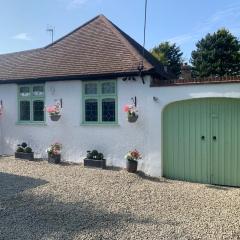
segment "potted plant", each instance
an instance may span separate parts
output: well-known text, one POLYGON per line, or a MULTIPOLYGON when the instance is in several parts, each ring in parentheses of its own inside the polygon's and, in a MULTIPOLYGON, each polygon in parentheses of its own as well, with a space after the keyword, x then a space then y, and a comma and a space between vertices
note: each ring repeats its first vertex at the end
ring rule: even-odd
POLYGON ((126 161, 127 159, 127 171, 131 173, 135 173, 137 172, 138 160, 141 159, 141 155, 135 148, 135 150, 128 152, 126 156, 125 157, 126 161))
POLYGON ((131 105, 125 105, 124 108, 124 112, 128 113, 127 114, 128 122, 132 123, 136 122, 138 118, 138 113, 136 112, 138 112, 135 106, 131 105))
POLYGON ((61 115, 61 104, 59 103, 57 103, 51 106, 46 107, 46 110, 49 115, 50 119, 53 121, 58 121, 60 119, 61 115))
POLYGON ((48 162, 50 163, 59 164, 61 160, 61 153, 62 145, 59 143, 55 143, 53 144, 47 149, 48 157, 48 162))
POLYGON ((32 161, 34 160, 34 153, 33 153, 31 148, 29 147, 28 147, 27 143, 23 142, 22 144, 18 144, 17 147, 15 154, 15 158, 26 159, 32 161))
POLYGON ((93 167, 105 169, 106 167, 106 159, 104 159, 104 155, 103 154, 98 152, 97 150, 92 150, 94 151, 87 151, 87 155, 85 159, 84 160, 84 166, 91 167, 93 167))

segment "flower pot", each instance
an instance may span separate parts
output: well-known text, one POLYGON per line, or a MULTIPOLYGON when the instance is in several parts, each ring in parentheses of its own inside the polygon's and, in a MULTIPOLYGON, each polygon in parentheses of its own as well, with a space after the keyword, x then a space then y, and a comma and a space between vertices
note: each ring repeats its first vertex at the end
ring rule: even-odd
POLYGON ((138 162, 134 160, 127 160, 127 171, 131 173, 136 173, 137 171, 138 162))
POLYGON ((51 163, 55 164, 59 164, 61 160, 61 154, 56 155, 50 154, 48 154, 48 162, 51 163))
POLYGON ((24 159, 32 161, 34 160, 34 153, 33 152, 31 153, 17 152, 15 152, 15 158, 24 159))
POLYGON ((133 123, 135 123, 137 121, 138 117, 138 115, 134 114, 135 115, 132 114, 130 115, 128 115, 128 122, 133 123))
POLYGON ((84 168, 85 166, 88 167, 99 168, 106 169, 106 159, 99 160, 93 159, 89 159, 85 158, 84 161, 84 168))
POLYGON ((61 117, 61 115, 50 115, 50 119, 53 121, 58 121, 61 117))

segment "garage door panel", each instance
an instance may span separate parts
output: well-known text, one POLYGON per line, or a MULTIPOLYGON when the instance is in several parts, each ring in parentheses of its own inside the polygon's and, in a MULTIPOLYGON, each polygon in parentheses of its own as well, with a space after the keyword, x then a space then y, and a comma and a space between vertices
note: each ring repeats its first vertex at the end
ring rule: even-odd
POLYGON ((164 176, 175 179, 183 180, 206 183, 210 183, 223 185, 240 186, 240 160, 239 156, 240 132, 239 126, 240 118, 240 100, 236 99, 223 99, 219 98, 213 99, 199 99, 177 102, 169 105, 164 112, 163 117, 163 168, 164 176))
MULTIPOLYGON (((185 127, 185 124, 189 122, 189 111, 186 111, 186 107, 183 105, 182 104, 183 117, 182 124, 183 138, 182 142, 183 146, 183 155, 182 153, 183 159, 182 164, 184 169, 184 173, 182 179, 187 178, 185 179, 189 179, 190 178, 188 174, 189 173, 190 163, 189 165, 190 159, 190 152, 189 152, 187 147, 186 147, 189 143, 189 137, 190 133, 188 128, 187 130, 185 127)), ((181 161, 180 159, 179 161, 181 161)))
POLYGON ((208 110, 204 107, 202 102, 197 103, 195 102, 185 101, 180 104, 178 103, 171 104, 165 111, 163 125, 164 123, 164 137, 166 137, 167 141, 163 141, 163 148, 167 151, 164 151, 164 159, 169 159, 164 162, 165 176, 176 179, 192 181, 198 181, 200 182, 207 181, 206 176, 208 179, 208 168, 207 170, 208 161, 206 152, 208 151, 207 143, 208 139, 205 128, 207 127, 207 121, 200 120, 208 114, 208 110), (173 144, 169 147, 169 142, 173 144), (171 165, 173 165, 174 169, 171 169, 171 165), (204 139, 201 139, 203 135, 204 139))
POLYGON ((196 170, 197 168, 196 175, 196 180, 199 182, 203 182, 206 178, 206 183, 208 180, 208 175, 209 177, 208 168, 208 161, 209 161, 208 157, 209 147, 208 149, 209 143, 209 135, 207 129, 209 129, 208 123, 206 119, 209 113, 208 108, 203 101, 199 101, 197 104, 196 111, 196 119, 195 126, 192 127, 196 129, 196 138, 197 140, 196 145, 198 146, 196 149, 196 170))

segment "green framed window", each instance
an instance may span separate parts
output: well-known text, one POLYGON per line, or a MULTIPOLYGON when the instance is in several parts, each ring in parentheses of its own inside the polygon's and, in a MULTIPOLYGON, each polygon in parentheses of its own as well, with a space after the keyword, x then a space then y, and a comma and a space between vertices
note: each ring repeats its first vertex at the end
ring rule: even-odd
POLYGON ((22 123, 43 123, 45 120, 45 114, 44 110, 45 100, 45 89, 44 85, 40 84, 35 84, 37 85, 19 85, 18 88, 18 121, 22 123))
POLYGON ((114 80, 108 80, 110 81, 83 82, 83 124, 117 124, 117 82, 114 80))

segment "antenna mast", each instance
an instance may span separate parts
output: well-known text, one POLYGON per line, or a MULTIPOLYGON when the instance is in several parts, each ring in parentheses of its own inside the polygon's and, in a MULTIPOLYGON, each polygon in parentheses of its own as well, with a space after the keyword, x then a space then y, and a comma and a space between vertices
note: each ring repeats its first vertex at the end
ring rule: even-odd
POLYGON ((147 12, 148 0, 145 0, 145 7, 144 11, 145 9, 144 20, 144 36, 142 50, 142 58, 141 62, 140 62, 138 67, 139 75, 141 76, 143 84, 145 84, 144 77, 142 74, 142 73, 144 69, 144 62, 145 48, 146 38, 146 34, 147 18, 147 12))
POLYGON ((145 0, 145 9, 144 24, 144 34, 143 47, 142 58, 143 56, 142 62, 143 64, 145 50, 146 36, 146 31, 147 17, 147 12, 148 0, 145 0))
POLYGON ((51 27, 47 27, 46 31, 50 33, 51 35, 51 39, 53 44, 54 38, 54 34, 55 28, 51 27))

